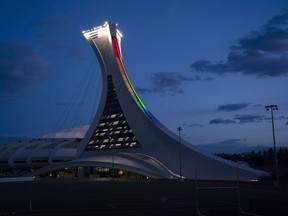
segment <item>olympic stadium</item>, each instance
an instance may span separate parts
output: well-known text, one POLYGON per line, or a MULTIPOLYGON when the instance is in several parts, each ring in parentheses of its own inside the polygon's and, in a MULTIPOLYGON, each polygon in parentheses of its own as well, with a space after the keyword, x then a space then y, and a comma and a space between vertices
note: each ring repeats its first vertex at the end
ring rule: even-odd
MULTIPOLYGON (((270 176, 266 172, 249 167, 242 164, 231 162, 201 151, 172 132, 156 119, 141 100, 129 79, 123 60, 121 48, 122 35, 116 25, 110 22, 106 22, 102 25, 83 32, 84 36, 96 55, 102 72, 102 89, 100 102, 96 114, 84 138, 60 138, 56 139, 48 138, 42 138, 6 144, 0 147, 0 171, 8 175, 49 177, 90 178, 128 178, 185 179, 220 180, 239 180, 243 181, 254 180, 264 176, 270 176)), ((178 128, 180 134, 181 128, 178 128)))

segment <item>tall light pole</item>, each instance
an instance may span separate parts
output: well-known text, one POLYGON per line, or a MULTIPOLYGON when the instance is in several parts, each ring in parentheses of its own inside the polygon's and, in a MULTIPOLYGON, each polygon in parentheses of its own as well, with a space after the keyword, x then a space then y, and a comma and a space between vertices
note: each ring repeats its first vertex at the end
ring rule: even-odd
POLYGON ((115 155, 113 154, 115 154, 114 150, 115 146, 115 143, 117 136, 114 134, 109 138, 112 139, 112 144, 113 142, 112 147, 112 178, 114 181, 115 175, 115 157, 114 159, 115 155))
POLYGON ((274 123, 274 119, 273 112, 274 110, 278 110, 278 106, 276 105, 269 105, 265 106, 265 107, 268 112, 270 109, 271 113, 272 125, 273 139, 274 155, 275 171, 275 175, 276 181, 274 182, 274 186, 277 187, 279 187, 279 181, 278 166, 277 155, 275 139, 274 123))
POLYGON ((179 166, 180 178, 182 181, 182 153, 181 148, 182 144, 181 143, 181 132, 182 128, 181 127, 177 127, 177 129, 179 133, 179 166))

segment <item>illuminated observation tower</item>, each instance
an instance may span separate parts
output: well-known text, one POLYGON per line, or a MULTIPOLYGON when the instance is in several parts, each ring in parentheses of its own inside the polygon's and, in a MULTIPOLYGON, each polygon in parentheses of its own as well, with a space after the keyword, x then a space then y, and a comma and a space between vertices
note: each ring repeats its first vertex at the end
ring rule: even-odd
POLYGON ((179 178, 181 173, 183 178, 194 179, 227 180, 253 180, 268 173, 259 170, 253 169, 247 166, 239 166, 235 163, 220 158, 213 155, 202 152, 194 146, 182 139, 180 149, 179 146, 178 136, 170 131, 153 116, 141 100, 129 79, 123 62, 121 48, 121 41, 122 35, 115 24, 106 22, 104 25, 82 32, 94 51, 98 59, 101 68, 103 81, 102 90, 102 94, 97 112, 91 125, 87 133, 78 147, 77 152, 77 158, 73 163, 87 163, 96 164, 117 169, 122 169, 153 178, 179 178), (179 161, 181 165, 179 168, 179 161))

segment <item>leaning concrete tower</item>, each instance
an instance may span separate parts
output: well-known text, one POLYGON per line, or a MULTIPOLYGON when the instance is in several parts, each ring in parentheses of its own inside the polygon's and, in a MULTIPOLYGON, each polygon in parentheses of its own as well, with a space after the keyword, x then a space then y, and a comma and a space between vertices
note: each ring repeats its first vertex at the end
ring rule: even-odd
POLYGON ((77 161, 84 161, 108 167, 123 169, 154 178, 176 178, 180 177, 194 179, 227 180, 253 180, 268 173, 247 167, 239 166, 237 164, 200 151, 195 147, 184 140, 179 143, 178 136, 170 131, 153 116, 139 97, 128 77, 122 58, 121 43, 122 35, 115 24, 106 22, 104 25, 82 32, 94 51, 101 67, 103 84, 102 87, 102 94, 97 112, 91 125, 87 133, 79 145, 77 152, 77 161))

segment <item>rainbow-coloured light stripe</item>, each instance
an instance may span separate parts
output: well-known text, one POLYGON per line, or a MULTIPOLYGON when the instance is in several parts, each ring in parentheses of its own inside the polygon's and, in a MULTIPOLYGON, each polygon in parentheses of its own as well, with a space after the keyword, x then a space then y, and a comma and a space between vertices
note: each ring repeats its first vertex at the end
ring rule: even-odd
POLYGON ((112 41, 115 54, 119 68, 121 72, 121 74, 128 89, 134 100, 148 118, 158 126, 158 127, 163 128, 164 126, 162 123, 157 120, 147 108, 138 95, 131 82, 130 81, 128 76, 123 62, 121 53, 119 47, 118 41, 116 37, 112 37, 112 41))

